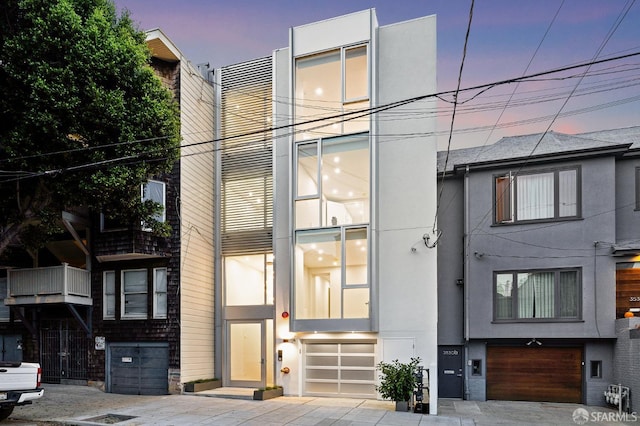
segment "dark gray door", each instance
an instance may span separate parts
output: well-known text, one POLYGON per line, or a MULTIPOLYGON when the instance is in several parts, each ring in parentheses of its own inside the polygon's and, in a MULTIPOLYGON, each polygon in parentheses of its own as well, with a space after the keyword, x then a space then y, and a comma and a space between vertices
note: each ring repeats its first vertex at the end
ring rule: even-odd
POLYGON ((114 343, 109 345, 108 362, 109 369, 108 374, 107 390, 112 393, 142 395, 161 395, 168 394, 168 368, 169 352, 167 343, 114 343))
POLYGON ((23 361, 22 341, 22 337, 19 335, 5 335, 0 337, 0 348, 1 352, 0 361, 23 361))
POLYGON ((463 398, 463 346, 439 346, 438 371, 438 396, 441 398, 463 398))

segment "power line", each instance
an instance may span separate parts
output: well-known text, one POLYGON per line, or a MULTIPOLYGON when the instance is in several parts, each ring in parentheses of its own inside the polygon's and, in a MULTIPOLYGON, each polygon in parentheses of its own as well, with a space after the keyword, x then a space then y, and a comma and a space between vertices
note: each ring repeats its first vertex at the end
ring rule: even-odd
MULTIPOLYGON (((640 55, 640 51, 630 53, 599 60, 593 60, 589 62, 571 65, 518 77, 473 86, 454 90, 449 90, 425 95, 421 95, 377 106, 359 109, 314 119, 271 127, 215 139, 202 141, 164 149, 164 151, 197 146, 207 144, 213 144, 256 135, 267 135, 278 130, 291 129, 298 126, 335 120, 347 121, 393 109, 400 106, 439 96, 484 89, 489 89, 508 84, 520 82, 543 76, 591 66, 603 63, 607 63, 640 55)), ((42 176, 53 172, 60 173, 67 169, 57 169, 53 171, 33 172, 32 177, 42 176)), ((92 167, 101 162, 75 166, 75 170, 92 167)), ((112 144, 112 145, 136 143, 135 141, 129 141, 112 144)), ((113 163, 120 159, 105 160, 113 163)), ((149 151, 137 155, 150 155, 149 151)), ((131 156, 121 157, 127 161, 131 156)), ((41 157, 50 154, 40 154, 41 157)), ((160 150, 151 152, 162 152, 160 150)), ((255 140, 249 143, 256 143, 255 140)), ((288 135, 280 135, 283 137, 288 135)))

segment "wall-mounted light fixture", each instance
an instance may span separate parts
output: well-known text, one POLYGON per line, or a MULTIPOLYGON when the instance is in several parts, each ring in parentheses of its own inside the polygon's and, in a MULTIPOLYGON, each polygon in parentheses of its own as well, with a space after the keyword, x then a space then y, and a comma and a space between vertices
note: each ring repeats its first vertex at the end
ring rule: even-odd
POLYGON ((528 343, 527 341, 526 345, 529 346, 533 344, 540 346, 542 345, 542 342, 541 342, 535 338, 532 338, 528 343))
POLYGON ((285 319, 289 317, 289 313, 287 311, 283 311, 285 312, 282 312, 281 317, 285 319))

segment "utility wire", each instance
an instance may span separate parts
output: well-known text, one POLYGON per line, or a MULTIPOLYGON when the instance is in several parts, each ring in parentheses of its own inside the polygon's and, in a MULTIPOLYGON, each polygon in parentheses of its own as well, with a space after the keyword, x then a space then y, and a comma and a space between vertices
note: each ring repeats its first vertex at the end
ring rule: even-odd
MULTIPOLYGON (((450 153, 453 134, 454 124, 461 84, 462 76, 467 50, 473 16, 474 0, 471 0, 468 21, 464 42, 462 58, 459 70, 456 90, 453 96, 454 101, 447 146, 445 160, 444 169, 446 171, 450 153)), ((438 213, 444 187, 443 183, 445 176, 444 171, 443 172, 440 190, 436 202, 436 210, 434 216, 434 220, 432 228, 434 233, 436 228, 438 213)))
MULTIPOLYGON (((589 62, 571 65, 518 77, 478 85, 460 89, 444 91, 431 94, 417 96, 377 106, 360 109, 300 122, 280 125, 215 139, 191 143, 164 149, 165 150, 185 148, 228 141, 256 135, 263 135, 280 130, 291 129, 298 126, 335 120, 342 120, 346 121, 385 111, 426 99, 440 96, 484 89, 490 89, 502 85, 515 83, 543 76, 591 66, 615 61, 632 57, 640 56, 640 52, 629 53, 599 60, 593 60, 589 62)), ((34 172, 34 177, 50 174, 63 172, 67 168, 50 171, 34 172)), ((102 162, 97 162, 78 166, 74 166, 74 170, 91 167, 102 162)), ((104 160, 113 163, 119 159, 104 160)), ((150 155, 149 151, 138 155, 150 155)), ((122 157, 127 161, 131 156, 122 157)), ((122 144, 134 142, 122 142, 122 144)), ((43 156, 51 154, 40 154, 43 156)), ((261 141, 251 141, 256 143, 261 141)))

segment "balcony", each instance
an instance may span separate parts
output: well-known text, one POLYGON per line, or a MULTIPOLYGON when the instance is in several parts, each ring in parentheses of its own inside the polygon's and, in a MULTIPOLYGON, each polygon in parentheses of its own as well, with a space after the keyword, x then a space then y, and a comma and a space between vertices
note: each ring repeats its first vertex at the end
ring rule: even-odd
POLYGON ((90 271, 70 266, 65 263, 59 266, 25 269, 8 270, 7 297, 4 301, 5 305, 12 306, 47 304, 70 304, 92 306, 90 271))

